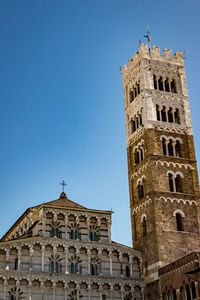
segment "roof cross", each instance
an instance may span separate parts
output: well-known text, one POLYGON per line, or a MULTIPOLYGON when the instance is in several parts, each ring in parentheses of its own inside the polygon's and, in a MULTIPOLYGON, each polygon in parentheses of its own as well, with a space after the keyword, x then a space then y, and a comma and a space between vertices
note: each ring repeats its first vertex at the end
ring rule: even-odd
POLYGON ((146 37, 148 41, 149 51, 150 53, 151 47, 150 43, 151 41, 151 35, 150 37, 151 32, 149 30, 149 25, 147 25, 147 28, 146 35, 144 35, 145 39, 146 37))
POLYGON ((61 189, 63 189, 62 192, 64 192, 65 185, 66 187, 67 185, 64 181, 64 180, 59 184, 61 184, 63 188, 61 189))

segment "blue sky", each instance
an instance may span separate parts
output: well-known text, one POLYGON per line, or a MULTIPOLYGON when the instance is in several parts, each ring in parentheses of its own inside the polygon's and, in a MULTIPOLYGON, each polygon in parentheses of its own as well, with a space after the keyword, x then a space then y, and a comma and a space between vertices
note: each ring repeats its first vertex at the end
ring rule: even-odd
POLYGON ((0 178, 1 187, 0 200, 1 208, 0 215, 1 219, 0 236, 2 236, 27 207, 57 199, 61 191, 60 182, 64 179, 67 183, 67 194, 70 199, 90 208, 113 210, 112 240, 131 245, 125 128, 122 79, 119 68, 137 51, 139 40, 146 41, 143 37, 148 23, 152 34, 152 44, 175 51, 187 49, 186 70, 197 156, 200 162, 199 141, 199 94, 198 96, 200 62, 199 58, 200 48, 199 36, 200 26, 200 0, 192 1, 179 0, 175 1, 85 0, 29 0, 9 1, 0 1, 0 99, 1 103, 0 134, 1 145, 0 150, 0 163, 1 167, 0 178))

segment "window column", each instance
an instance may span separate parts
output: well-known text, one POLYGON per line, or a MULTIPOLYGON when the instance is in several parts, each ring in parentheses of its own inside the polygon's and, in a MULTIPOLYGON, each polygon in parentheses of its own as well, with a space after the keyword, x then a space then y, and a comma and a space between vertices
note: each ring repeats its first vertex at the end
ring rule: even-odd
POLYGON ((53 300, 56 300, 56 284, 57 283, 53 282, 53 300))
POLYGON ((21 258, 21 251, 22 250, 18 249, 18 255, 17 253, 18 263, 18 270, 20 270, 21 258))
POLYGON ((169 156, 169 152, 168 145, 170 141, 166 141, 165 139, 166 151, 166 155, 169 156))
POLYGON ((29 250, 30 260, 29 271, 32 271, 32 258, 34 251, 32 247, 32 245, 29 250))
POLYGON ((30 280, 28 283, 28 300, 31 300, 31 295, 32 283, 30 280))
POLYGON ((90 249, 87 249, 88 259, 88 275, 90 275, 90 271, 91 257, 91 253, 90 249))
POLYGON ((9 270, 9 262, 10 254, 9 250, 6 250, 6 263, 5 270, 9 270))
POLYGON ((4 290, 4 300, 8 299, 7 298, 6 296, 7 292, 7 286, 8 284, 6 279, 4 279, 4 284, 3 282, 4 290))
POLYGON ((42 249, 42 272, 44 272, 44 259, 45 251, 45 247, 43 244, 42 249))
POLYGON ((92 285, 88 284, 88 300, 91 300, 91 286, 92 285))
POLYGON ((66 282, 64 286, 65 300, 68 300, 68 286, 66 282))
POLYGON ((109 251, 109 255, 110 265, 110 276, 112 276, 112 251, 109 251))
POLYGON ((133 262, 132 257, 129 256, 129 262, 130 274, 131 278, 133 275, 133 262))
POLYGON ((65 248, 65 274, 69 274, 68 269, 68 250, 69 249, 65 248))

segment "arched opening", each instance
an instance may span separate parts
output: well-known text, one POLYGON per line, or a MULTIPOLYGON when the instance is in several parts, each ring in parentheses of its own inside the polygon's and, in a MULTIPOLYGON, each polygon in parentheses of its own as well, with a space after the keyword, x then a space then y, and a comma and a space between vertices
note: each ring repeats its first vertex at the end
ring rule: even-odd
POLYGON ((158 81, 159 90, 163 91, 163 80, 161 76, 158 81))
POLYGON ((186 286, 186 294, 187 300, 192 300, 191 297, 190 288, 188 284, 186 286))
POLYGON ((163 122, 166 122, 166 108, 165 105, 161 111, 161 117, 163 122))
POLYGON ((130 269, 127 265, 125 269, 126 275, 126 277, 130 277, 130 269))
POLYGON ((18 258, 15 258, 14 266, 14 270, 18 270, 19 266, 19 262, 18 258))
POLYGON ((75 240, 79 239, 78 238, 78 231, 75 229, 71 229, 70 235, 70 239, 75 240))
POLYGON ((157 121, 160 121, 160 110, 159 105, 156 105, 156 111, 157 117, 157 121))
POLYGON ((176 213, 176 219, 177 231, 184 231, 183 220, 183 218, 181 214, 180 213, 176 213))
POLYGON ((131 133, 135 132, 136 130, 136 124, 135 120, 132 120, 131 123, 131 133))
POLYGON ((179 109, 176 109, 174 115, 175 119, 175 123, 180 124, 180 118, 179 109))
POLYGON ((137 116, 136 121, 137 130, 139 127, 139 120, 137 116))
POLYGON ((194 282, 193 281, 191 285, 192 299, 195 299, 196 297, 196 291, 194 282))
POLYGON ((90 236, 90 240, 93 241, 97 241, 97 235, 95 231, 94 232, 90 231, 89 236, 90 236))
POLYGON ((165 138, 162 138, 162 143, 163 155, 167 155, 166 143, 165 138))
POLYGON ((165 83, 165 91, 168 92, 170 91, 169 86, 169 80, 170 79, 166 78, 165 83))
POLYGON ((138 195, 139 199, 143 198, 144 196, 144 188, 143 184, 139 184, 138 187, 138 195))
POLYGON ((172 296, 173 298, 171 299, 176 300, 177 300, 176 291, 174 288, 172 292, 172 296))
POLYGON ((169 188, 170 192, 174 192, 174 188, 173 179, 173 175, 171 174, 168 175, 169 179, 169 188))
POLYGON ((140 154, 141 160, 142 162, 144 158, 144 154, 143 149, 140 149, 140 154))
POLYGON ((168 144, 168 152, 169 156, 174 156, 173 145, 173 143, 171 139, 168 144))
POLYGON ((135 164, 138 164, 139 162, 139 151, 137 149, 135 152, 135 164))
POLYGON ((140 125, 142 125, 142 114, 139 114, 140 125))
POLYGON ((134 99, 134 94, 132 90, 131 90, 129 94, 130 96, 130 104, 134 99))
POLYGON ((157 90, 157 80, 155 75, 153 75, 154 86, 155 87, 153 88, 157 90))
POLYGON ((181 148, 180 143, 181 142, 177 141, 175 147, 175 153, 177 157, 181 157, 181 148))
POLYGON ((171 92, 173 93, 177 93, 176 87, 176 83, 174 79, 171 81, 171 92))
POLYGON ((183 287, 181 287, 180 290, 180 300, 186 300, 185 297, 185 292, 183 287))
POLYGON ((171 123, 173 123, 173 114, 171 106, 168 111, 168 121, 171 123))
POLYGON ((175 179, 175 182, 176 192, 178 192, 182 193, 183 191, 182 192, 182 187, 181 176, 179 175, 177 175, 175 179))

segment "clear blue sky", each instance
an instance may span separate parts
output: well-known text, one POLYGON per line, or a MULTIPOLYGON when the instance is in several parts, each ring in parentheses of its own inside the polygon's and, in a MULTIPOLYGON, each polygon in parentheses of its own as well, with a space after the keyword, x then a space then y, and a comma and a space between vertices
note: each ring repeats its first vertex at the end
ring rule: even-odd
POLYGON ((58 198, 61 191, 60 181, 64 179, 68 183, 67 194, 70 199, 89 208, 114 209, 112 233, 112 240, 131 245, 125 128, 122 80, 119 69, 120 65, 124 65, 137 49, 140 40, 144 41, 143 37, 148 23, 152 34, 152 44, 175 51, 187 49, 186 67, 193 126, 198 159, 200 162, 199 141, 199 103, 200 37, 200 1, 171 0, 167 1, 93 0, 20 0, 0 1, 0 99, 1 103, 0 134, 1 145, 0 150, 0 183, 1 219, 0 236, 2 236, 26 208, 58 198))

